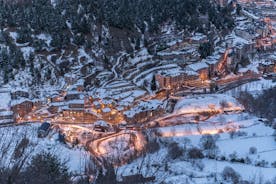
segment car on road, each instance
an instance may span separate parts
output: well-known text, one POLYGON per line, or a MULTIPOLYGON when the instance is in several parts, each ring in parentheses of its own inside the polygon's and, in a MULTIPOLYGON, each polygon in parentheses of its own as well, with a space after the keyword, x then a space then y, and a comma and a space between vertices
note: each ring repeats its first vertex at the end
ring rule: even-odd
POLYGON ((126 127, 126 129, 131 130, 141 130, 141 126, 138 124, 127 124, 126 127))
POLYGON ((41 138, 46 137, 48 135, 51 128, 51 124, 49 122, 45 122, 43 123, 42 123, 40 127, 38 129, 38 137, 41 138))

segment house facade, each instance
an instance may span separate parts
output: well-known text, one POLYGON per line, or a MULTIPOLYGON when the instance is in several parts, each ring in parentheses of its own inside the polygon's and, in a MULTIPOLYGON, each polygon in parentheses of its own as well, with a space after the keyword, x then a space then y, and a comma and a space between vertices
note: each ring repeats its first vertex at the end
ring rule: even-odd
POLYGON ((156 74, 155 77, 158 84, 160 90, 165 89, 173 89, 180 88, 184 85, 190 81, 196 80, 200 78, 199 77, 198 74, 194 73, 193 75, 189 75, 185 73, 184 74, 174 75, 166 75, 156 74))
POLYGON ((126 121, 132 124, 139 123, 143 123, 148 122, 154 119, 156 119, 156 117, 164 115, 165 111, 165 110, 161 102, 157 100, 153 100, 149 101, 143 101, 141 102, 136 106, 130 110, 124 112, 125 121, 126 121))
POLYGON ((17 118, 15 119, 24 118, 24 116, 31 112, 34 105, 34 103, 32 101, 28 100, 24 100, 22 101, 17 103, 15 102, 12 103, 12 107, 11 108, 13 112, 15 117, 17 118))

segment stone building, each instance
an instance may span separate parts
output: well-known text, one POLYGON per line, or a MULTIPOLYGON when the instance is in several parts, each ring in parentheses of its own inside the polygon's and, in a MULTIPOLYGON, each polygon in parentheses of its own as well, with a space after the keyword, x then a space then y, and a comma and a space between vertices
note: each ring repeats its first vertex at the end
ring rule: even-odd
POLYGON ((187 81, 197 80, 199 78, 198 74, 193 72, 194 73, 190 73, 190 75, 186 73, 171 75, 168 74, 164 75, 160 74, 156 74, 155 77, 159 87, 159 90, 166 89, 173 89, 183 87, 181 86, 186 84, 185 83, 189 82, 187 81))
POLYGON ((160 116, 164 115, 165 111, 165 110, 161 101, 155 100, 152 100, 148 101, 143 101, 133 108, 129 110, 124 112, 125 120, 129 123, 133 124, 138 123, 144 123, 152 120, 159 116, 160 116))
POLYGON ((63 108, 62 111, 62 115, 66 121, 67 119, 69 123, 70 122, 75 123, 73 122, 82 123, 90 123, 94 122, 97 118, 94 114, 87 112, 84 109, 80 108, 73 108, 75 109, 69 108, 63 108))
POLYGON ((208 78, 209 74, 209 66, 204 62, 196 62, 198 63, 191 64, 187 66, 190 70, 195 72, 198 73, 199 77, 200 80, 204 81, 208 79, 209 77, 208 78))
POLYGON ((65 101, 69 101, 74 100, 83 99, 84 97, 84 96, 81 92, 77 91, 68 91, 68 92, 64 98, 65 101))
POLYGON ((12 101, 11 106, 11 110, 13 111, 16 118, 16 119, 23 118, 24 118, 24 116, 31 112, 34 105, 35 104, 32 101, 28 100, 23 99, 25 100, 16 100, 12 101))
POLYGON ((65 102, 67 105, 62 107, 61 109, 62 115, 66 121, 67 118, 69 121, 70 122, 76 122, 81 123, 79 122, 86 123, 90 123, 97 119, 97 117, 96 116, 85 109, 86 105, 85 104, 85 100, 83 99, 76 99, 65 102))

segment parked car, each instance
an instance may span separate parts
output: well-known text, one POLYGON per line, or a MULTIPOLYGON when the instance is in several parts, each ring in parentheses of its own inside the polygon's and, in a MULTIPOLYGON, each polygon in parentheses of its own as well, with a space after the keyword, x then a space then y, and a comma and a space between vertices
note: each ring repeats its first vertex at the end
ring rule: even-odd
POLYGON ((38 129, 38 137, 41 138, 46 137, 48 134, 50 130, 51 126, 52 125, 48 122, 46 122, 42 123, 42 124, 38 129))
POLYGON ((136 130, 140 129, 139 125, 131 124, 127 124, 126 127, 126 129, 131 130, 136 130))

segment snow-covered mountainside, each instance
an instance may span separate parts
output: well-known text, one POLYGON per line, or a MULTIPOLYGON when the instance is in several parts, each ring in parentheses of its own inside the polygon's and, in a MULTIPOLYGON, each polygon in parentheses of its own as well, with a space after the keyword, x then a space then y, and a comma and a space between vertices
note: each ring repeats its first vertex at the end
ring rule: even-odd
POLYGON ((276 183, 276 160, 274 154, 276 147, 275 135, 276 121, 276 3, 271 0, 252 1, 236 0, 112 0, 20 0, 14 1, 0 0, 0 184, 47 184, 51 183, 64 184, 112 184, 147 183, 182 184, 193 183, 238 184, 251 183, 276 183))
POLYGON ((201 30, 207 33, 210 27, 202 28, 201 21, 197 17, 207 13, 213 16, 209 18, 210 23, 213 22, 217 31, 226 29, 227 24, 222 26, 217 25, 224 20, 216 20, 216 16, 224 11, 219 12, 213 3, 208 3, 205 4, 201 1, 190 3, 190 1, 184 1, 180 4, 172 1, 168 2, 154 1, 134 1, 130 2, 118 1, 111 3, 107 1, 67 1, 59 0, 54 3, 47 0, 32 1, 34 2, 24 1, 21 3, 10 3, 2 0, 0 4, 1 28, 0 36, 1 56, 1 76, 4 83, 9 82, 18 86, 24 86, 32 88, 39 86, 44 89, 54 86, 63 86, 64 74, 76 74, 78 78, 85 78, 85 86, 91 89, 96 84, 102 85, 105 81, 99 80, 95 81, 101 73, 108 72, 105 77, 109 78, 118 77, 116 73, 118 70, 122 72, 132 66, 123 55, 136 55, 136 52, 143 48, 153 51, 155 46, 165 48, 167 43, 181 37, 191 31, 201 30), (193 19, 184 21, 181 17, 189 15, 193 19), (189 8, 193 8, 198 11, 184 11, 189 8), (160 9, 166 9, 167 11, 156 13, 160 9), (148 11, 143 10, 147 7, 153 7, 148 11), (182 33, 177 30, 188 29, 182 33), (169 20, 169 15, 174 17, 169 20), (177 6, 177 12, 173 12, 177 6))

